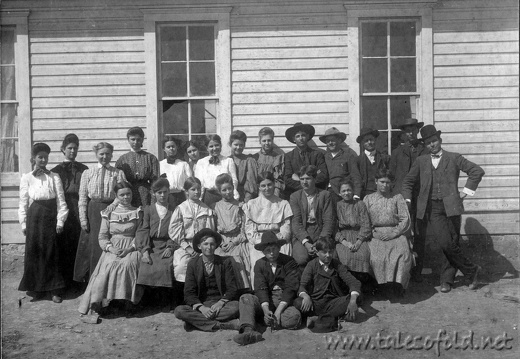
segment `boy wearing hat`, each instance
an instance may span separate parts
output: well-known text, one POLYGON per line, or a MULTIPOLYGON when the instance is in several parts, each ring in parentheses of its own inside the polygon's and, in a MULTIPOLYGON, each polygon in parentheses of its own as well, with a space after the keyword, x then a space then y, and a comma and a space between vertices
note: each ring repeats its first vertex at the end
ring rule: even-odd
POLYGON ((319 315, 311 330, 314 332, 319 333, 331 332, 337 330, 337 319, 345 316, 347 320, 355 320, 358 310, 357 302, 361 289, 361 283, 348 271, 347 267, 342 264, 336 259, 332 258, 335 247, 333 241, 329 238, 320 238, 316 243, 316 248, 318 257, 308 263, 302 275, 299 290, 299 298, 296 299, 294 306, 304 313, 319 315))
POLYGON ((362 189, 361 198, 369 194, 377 192, 375 177, 375 173, 380 169, 389 167, 390 156, 382 153, 376 149, 376 140, 379 135, 379 131, 369 127, 362 127, 360 134, 356 139, 357 143, 361 144, 363 152, 356 158, 356 164, 360 174, 362 183, 362 189))
POLYGON ((216 249, 222 242, 222 237, 215 231, 207 228, 199 231, 193 238, 193 249, 200 254, 188 263, 184 292, 184 298, 186 305, 176 307, 174 313, 177 318, 186 322, 185 326, 186 330, 191 326, 202 331, 210 332, 222 329, 238 330, 238 301, 235 300, 237 289, 233 268, 230 260, 214 254, 216 249))
MULTIPOLYGON (((397 194, 401 193, 402 183, 416 159, 420 156, 428 153, 422 142, 417 139, 417 135, 424 122, 418 122, 417 119, 409 118, 400 122, 398 127, 403 133, 406 142, 395 149, 392 153, 389 166, 390 172, 395 176, 393 192, 397 194)), ((411 201, 410 214, 413 232, 413 240, 414 246, 424 246, 424 238, 420 237, 418 229, 416 225, 416 199, 419 194, 419 188, 417 184, 414 189, 411 201)), ((422 282, 421 273, 413 267, 411 279, 416 282, 422 282)))
POLYGON ((327 151, 325 155, 325 160, 329 176, 329 190, 335 203, 341 200, 339 184, 343 180, 348 179, 352 181, 354 185, 354 197, 359 199, 361 195, 361 191, 362 187, 360 174, 355 161, 356 153, 350 148, 343 149, 342 146, 347 136, 344 132, 339 131, 335 126, 325 131, 324 135, 319 137, 320 141, 324 143, 327 147, 327 151))
MULTIPOLYGON (((441 292, 446 293, 450 291, 454 283, 455 274, 459 269, 470 281, 469 289, 476 289, 481 268, 468 260, 463 254, 459 244, 460 237, 461 215, 464 211, 463 200, 467 195, 473 196, 484 174, 481 167, 469 161, 459 154, 446 151, 442 149, 441 131, 437 131, 433 125, 427 125, 420 129, 421 139, 430 154, 418 157, 403 182, 402 189, 403 196, 410 206, 414 193, 414 188, 418 183, 420 187, 416 211, 421 238, 425 238, 427 233, 432 235, 443 251, 441 274, 441 292), (458 184, 460 170, 469 176, 463 191, 459 193, 458 184)), ((422 271, 424 252, 424 241, 421 246, 414 246, 418 255, 417 262, 417 272, 422 271)))
POLYGON ((254 246, 256 250, 263 252, 264 256, 256 262, 254 269, 255 274, 254 279, 255 294, 243 294, 239 300, 240 320, 240 331, 234 338, 235 342, 244 345, 253 343, 261 339, 261 334, 254 331, 255 327, 255 316, 262 315, 267 326, 291 329, 296 329, 301 323, 301 314, 292 304, 296 296, 299 285, 299 273, 298 266, 293 258, 280 252, 281 246, 285 244, 285 240, 279 240, 275 233, 270 230, 262 234, 261 242, 254 246))
POLYGON ((284 171, 285 193, 285 197, 289 198, 292 193, 302 188, 299 179, 298 172, 302 166, 315 165, 318 169, 318 175, 316 181, 317 186, 322 189, 326 189, 328 184, 328 174, 325 159, 323 153, 309 147, 308 143, 315 134, 315 130, 313 126, 298 122, 293 126, 286 130, 285 135, 289 142, 296 144, 296 148, 289 152, 285 156, 284 171))

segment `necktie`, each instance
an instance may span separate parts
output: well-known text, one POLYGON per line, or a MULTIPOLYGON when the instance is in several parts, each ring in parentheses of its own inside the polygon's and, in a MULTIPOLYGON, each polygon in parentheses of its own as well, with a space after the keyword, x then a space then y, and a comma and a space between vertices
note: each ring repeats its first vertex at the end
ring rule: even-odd
POLYGON ((209 276, 213 271, 214 267, 214 264, 215 263, 207 261, 209 262, 204 262, 206 272, 209 276))
POLYGON ((106 171, 106 167, 104 166, 103 165, 101 169, 100 182, 100 197, 103 198, 104 198, 104 183, 106 171))
POLYGON ((435 159, 437 159, 441 157, 440 155, 432 154, 431 157, 435 159))
POLYGON ((50 170, 49 172, 45 167, 39 167, 33 170, 32 174, 34 177, 38 177, 39 175, 46 174, 50 174, 50 170))
POLYGON ((325 272, 328 272, 329 268, 328 269, 328 265, 324 264, 323 263, 322 267, 325 272))
POLYGON ((210 164, 212 164, 216 165, 220 163, 220 160, 218 156, 212 156, 209 161, 210 164))

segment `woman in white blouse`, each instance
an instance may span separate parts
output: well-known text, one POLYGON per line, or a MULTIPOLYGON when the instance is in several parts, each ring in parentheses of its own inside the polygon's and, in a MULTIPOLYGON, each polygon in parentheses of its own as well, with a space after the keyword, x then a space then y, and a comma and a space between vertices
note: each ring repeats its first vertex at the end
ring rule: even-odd
POLYGON ((206 145, 209 154, 210 155, 199 160, 195 169, 195 177, 201 180, 202 188, 202 201, 210 207, 222 198, 215 184, 215 180, 217 176, 223 173, 229 174, 232 178, 234 187, 234 198, 239 201, 238 185, 238 181, 235 164, 232 158, 225 157, 221 155, 222 143, 220 136, 216 135, 207 136, 206 145))
POLYGON ((57 234, 62 233, 64 224, 68 216, 68 212, 61 180, 58 174, 50 172, 46 168, 50 151, 49 145, 43 143, 36 143, 32 149, 32 161, 34 165, 34 170, 23 175, 20 182, 19 221, 26 239, 24 266, 24 274, 17 290, 33 292, 34 299, 41 299, 47 291, 51 293, 53 302, 62 303, 61 293, 66 284, 60 271, 57 241, 57 234))
POLYGON ((176 206, 183 202, 186 198, 183 188, 184 183, 186 179, 193 176, 192 171, 188 163, 182 159, 181 150, 181 141, 172 136, 167 136, 163 141, 163 150, 166 156, 166 158, 160 161, 160 173, 162 177, 166 177, 170 185, 168 202, 173 206, 176 206))

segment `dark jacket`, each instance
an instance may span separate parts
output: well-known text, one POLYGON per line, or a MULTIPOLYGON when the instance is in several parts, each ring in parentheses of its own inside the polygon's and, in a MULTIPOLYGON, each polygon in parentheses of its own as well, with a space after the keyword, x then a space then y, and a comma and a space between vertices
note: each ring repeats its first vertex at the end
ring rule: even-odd
MULTIPOLYGON (((200 255, 188 262, 186 277, 184 288, 184 295, 185 303, 190 306, 201 303, 200 297, 201 298, 205 287, 204 280, 204 265, 202 255, 200 255)), ((229 258, 225 258, 215 255, 214 264, 214 271, 217 284, 220 293, 222 297, 221 299, 231 300, 235 300, 237 295, 237 286, 232 265, 229 258)))
POLYGON ((329 181, 332 189, 338 196, 340 191, 339 184, 342 180, 347 179, 351 180, 354 185, 354 194, 360 197, 362 189, 362 181, 356 161, 357 154, 349 148, 350 153, 340 149, 340 151, 334 158, 329 150, 325 155, 325 160, 329 176, 329 181))
POLYGON ((323 297, 330 285, 340 297, 349 295, 352 291, 356 291, 361 294, 361 283, 348 271, 347 267, 334 258, 329 265, 329 269, 326 273, 319 262, 319 258, 313 258, 306 266, 303 272, 298 293, 305 292, 310 296, 313 301, 318 301, 323 297))
POLYGON ((254 267, 254 282, 255 294, 259 299, 261 303, 267 302, 272 303, 272 290, 276 284, 278 286, 283 290, 281 300, 287 302, 290 306, 297 295, 300 279, 299 268, 295 260, 290 256, 280 253, 278 259, 275 273, 273 274, 270 264, 265 257, 263 257, 257 261, 254 267))
MULTIPOLYGON (((360 155, 356 159, 356 163, 361 177, 362 185, 362 197, 364 197, 366 193, 367 184, 369 180, 371 181, 376 180, 372 178, 368 178, 368 167, 370 164, 370 162, 363 150, 360 155)), ((380 153, 379 151, 376 151, 375 158, 375 162, 377 169, 387 168, 389 167, 390 157, 389 155, 380 153)))
MULTIPOLYGON (((443 150, 442 155, 437 170, 442 171, 440 188, 447 216, 453 216, 460 215, 464 212, 459 193, 458 181, 461 170, 468 175, 465 187, 471 190, 476 190, 485 172, 482 168, 474 163, 467 160, 459 154, 450 152, 443 150)), ((404 198, 411 200, 413 195, 413 190, 416 183, 420 182, 419 196, 417 202, 417 219, 423 219, 429 199, 431 195, 433 178, 432 173, 432 160, 430 155, 424 155, 417 158, 408 174, 403 181, 402 192, 404 198)))
POLYGON ((306 155, 308 159, 308 163, 304 162, 300 156, 299 149, 296 148, 286 154, 284 158, 284 174, 285 190, 287 197, 294 192, 302 188, 299 182, 292 179, 292 175, 299 172, 302 166, 307 165, 315 165, 318 169, 318 174, 316 180, 316 186, 322 189, 326 189, 328 184, 328 172, 323 152, 308 147, 306 150, 306 155))
POLYGON ((168 231, 170 220, 175 207, 170 204, 168 206, 168 210, 164 218, 161 220, 157 211, 156 205, 152 204, 144 208, 143 220, 136 233, 135 240, 137 250, 144 252, 153 246, 152 239, 157 238, 168 238, 166 246, 174 250, 179 248, 178 244, 169 238, 168 231))
MULTIPOLYGON (((413 153, 411 148, 408 144, 402 145, 395 149, 392 153, 389 165, 389 169, 391 173, 395 176, 394 187, 394 194, 401 193, 402 187, 402 183, 404 179, 410 170, 416 158, 420 156, 425 154, 429 154, 429 152, 420 142, 416 148, 415 154, 413 153)), ((416 186, 417 191, 418 193, 418 186, 416 186)))
MULTIPOLYGON (((316 221, 320 231, 320 237, 332 237, 335 226, 335 220, 333 204, 331 194, 327 191, 316 189, 317 192, 315 201, 314 201, 316 221)), ((293 234, 298 240, 302 241, 309 236, 308 232, 306 230, 308 207, 308 203, 306 195, 302 189, 290 195, 290 204, 293 214, 291 221, 291 227, 293 234)))

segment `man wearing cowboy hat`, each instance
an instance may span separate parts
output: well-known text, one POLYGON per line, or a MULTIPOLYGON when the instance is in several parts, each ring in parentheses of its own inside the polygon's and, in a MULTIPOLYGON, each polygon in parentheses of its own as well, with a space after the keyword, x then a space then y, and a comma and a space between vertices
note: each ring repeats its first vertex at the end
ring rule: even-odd
POLYGON ((360 198, 362 186, 361 179, 356 163, 355 158, 357 155, 352 149, 348 148, 345 150, 340 146, 345 140, 347 136, 344 132, 339 131, 335 126, 325 131, 324 135, 319 137, 320 141, 327 145, 327 152, 325 155, 325 160, 329 176, 329 190, 335 203, 341 200, 339 184, 343 179, 350 179, 354 185, 354 197, 360 198))
POLYGON ((292 304, 297 295, 300 279, 298 266, 292 257, 281 253, 279 248, 287 242, 278 239, 275 233, 271 231, 262 233, 261 242, 253 246, 257 250, 263 252, 264 256, 255 263, 254 270, 254 282, 255 294, 245 294, 241 296, 239 301, 240 317, 240 331, 234 338, 235 342, 243 345, 251 343, 251 336, 247 332, 255 329, 255 317, 259 314, 263 314, 265 324, 269 326, 290 329, 296 329, 301 323, 301 313, 292 304))
MULTIPOLYGON (((412 165, 418 157, 424 154, 428 154, 428 150, 424 146, 422 142, 417 139, 417 135, 424 122, 418 122, 418 120, 413 118, 407 118, 399 123, 398 127, 403 132, 406 142, 395 149, 392 153, 389 166, 390 171, 395 177, 393 192, 397 194, 401 192, 402 183, 405 177, 408 173, 412 165)), ((419 187, 418 184, 414 187, 414 191, 411 200, 411 206, 410 213, 413 232, 413 240, 414 246, 424 246, 424 238, 420 237, 418 229, 416 225, 416 200, 419 193, 419 187)), ((417 282, 422 282, 421 273, 414 268, 411 279, 417 282)))
POLYGON ((388 168, 390 159, 390 156, 382 153, 376 149, 376 140, 379 135, 379 131, 369 127, 363 127, 360 132, 360 135, 356 138, 357 143, 361 144, 363 152, 356 158, 356 164, 359 171, 362 183, 362 189, 361 198, 377 191, 375 179, 375 175, 379 168, 388 168))
POLYGON ((325 159, 323 153, 309 147, 308 143, 315 134, 315 130, 313 126, 297 122, 294 126, 287 129, 285 135, 289 142, 296 144, 296 148, 289 152, 285 155, 284 172, 285 192, 284 196, 288 199, 292 193, 302 188, 299 180, 298 173, 302 166, 315 165, 318 169, 318 176, 316 182, 317 188, 326 189, 328 182, 328 174, 325 159))
MULTIPOLYGON (((433 236, 443 252, 441 275, 441 292, 446 293, 450 291, 454 283, 455 274, 459 269, 470 281, 469 289, 477 289, 478 279, 481 267, 469 261, 463 254, 459 245, 461 221, 461 215, 464 211, 463 200, 467 195, 473 196, 485 172, 481 167, 469 161, 459 154, 446 151, 442 149, 441 131, 437 131, 433 125, 427 125, 420 129, 421 139, 431 155, 424 155, 417 158, 402 184, 402 193, 406 201, 411 204, 416 184, 420 186, 416 211, 421 238, 426 238, 427 233, 433 236), (463 191, 459 193, 458 182, 460 171, 469 175, 463 191)), ((422 271, 424 252, 424 242, 422 245, 414 248, 418 255, 417 266, 417 271, 422 271)))
POLYGON ((184 298, 187 305, 176 306, 174 313, 177 318, 186 322, 185 328, 194 327, 199 330, 211 332, 221 329, 238 330, 238 316, 239 306, 236 300, 237 292, 237 286, 231 260, 214 254, 215 250, 222 242, 222 236, 217 232, 207 228, 196 233, 193 239, 192 248, 201 255, 192 259, 188 264, 184 289, 184 298))

